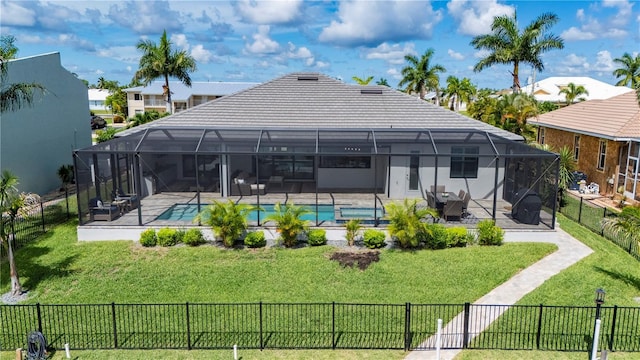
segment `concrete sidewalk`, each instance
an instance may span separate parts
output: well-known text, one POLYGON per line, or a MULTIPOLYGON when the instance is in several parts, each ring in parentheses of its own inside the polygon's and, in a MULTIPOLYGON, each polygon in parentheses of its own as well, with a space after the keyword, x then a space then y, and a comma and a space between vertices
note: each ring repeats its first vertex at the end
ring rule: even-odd
MULTIPOLYGON (((553 243, 558 246, 558 250, 525 269, 481 298, 474 302, 474 304, 489 305, 509 305, 514 304, 524 296, 538 287, 548 279, 581 260, 593 252, 591 249, 556 226, 556 231, 505 231, 505 242, 540 242, 553 243)), ((470 321, 469 328, 474 329, 475 333, 468 336, 470 341, 493 322, 505 311, 508 307, 496 307, 482 314, 474 314, 470 321)), ((462 340, 455 329, 459 329, 464 315, 462 313, 443 326, 442 337, 447 339, 447 346, 462 346, 462 340)), ((409 360, 437 360, 436 350, 417 350, 412 352, 404 359, 409 360)), ((462 350, 460 349, 440 351, 440 360, 451 360, 462 350)), ((420 347, 435 347, 435 335, 421 343, 420 347)))

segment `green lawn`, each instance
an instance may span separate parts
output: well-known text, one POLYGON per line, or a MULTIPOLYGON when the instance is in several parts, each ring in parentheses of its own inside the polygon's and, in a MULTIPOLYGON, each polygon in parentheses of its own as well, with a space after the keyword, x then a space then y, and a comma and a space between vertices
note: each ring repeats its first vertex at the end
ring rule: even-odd
MULTIPOLYGON (((494 360, 498 359, 503 360, 541 359, 550 360, 586 360, 590 358, 590 353, 584 352, 559 352, 537 351, 525 351, 505 350, 501 351, 495 350, 465 350, 454 359, 459 360, 494 360)), ((625 360, 640 359, 640 354, 636 353, 626 353, 610 352, 608 355, 608 359, 615 360, 625 360)))
MULTIPOLYGON (((506 244, 500 247, 476 247, 429 251, 382 251, 379 261, 365 271, 343 267, 327 258, 337 249, 330 246, 289 249, 227 250, 213 246, 162 248, 144 248, 129 241, 113 242, 76 242, 76 222, 69 222, 50 231, 39 241, 26 246, 17 253, 17 262, 24 287, 31 290, 30 303, 56 304, 83 303, 154 303, 215 302, 222 303, 245 302, 295 302, 414 303, 457 303, 472 302, 521 270, 554 250, 556 246, 547 244, 506 244)), ((8 265, 2 264, 1 292, 9 291, 8 265)))

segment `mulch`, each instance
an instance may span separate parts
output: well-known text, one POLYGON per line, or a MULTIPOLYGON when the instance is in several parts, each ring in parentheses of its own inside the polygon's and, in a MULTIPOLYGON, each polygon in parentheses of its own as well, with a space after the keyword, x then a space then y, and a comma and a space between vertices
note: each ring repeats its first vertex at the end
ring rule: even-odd
POLYGON ((379 261, 379 251, 364 251, 360 252, 352 251, 339 251, 332 254, 330 258, 332 260, 337 261, 344 267, 354 267, 356 266, 362 270, 366 270, 371 263, 379 261))

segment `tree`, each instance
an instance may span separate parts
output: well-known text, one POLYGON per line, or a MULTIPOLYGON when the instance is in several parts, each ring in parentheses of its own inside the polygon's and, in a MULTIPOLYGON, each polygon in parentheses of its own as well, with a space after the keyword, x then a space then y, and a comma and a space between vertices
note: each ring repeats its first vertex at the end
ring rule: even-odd
POLYGON ((0 243, 6 248, 10 270, 11 286, 11 294, 15 296, 20 294, 24 291, 21 286, 13 250, 13 242, 15 237, 13 227, 14 222, 17 216, 31 208, 38 203, 39 199, 37 195, 31 194, 20 194, 16 187, 18 184, 18 178, 8 170, 4 170, 0 179, 0 243))
POLYGON ((265 217, 265 224, 269 222, 274 222, 281 237, 282 241, 286 247, 292 247, 296 245, 298 241, 298 235, 308 230, 309 225, 309 221, 301 219, 303 215, 311 213, 311 211, 308 207, 295 205, 291 203, 282 204, 278 202, 274 206, 274 212, 265 217))
POLYGON ((606 218, 603 222, 603 230, 609 232, 621 240, 625 240, 629 242, 629 248, 635 243, 636 246, 640 245, 640 231, 637 230, 640 228, 640 207, 629 206, 625 206, 622 211, 618 216, 606 218))
POLYGON ((471 43, 477 50, 486 50, 490 52, 474 66, 474 71, 478 72, 497 64, 514 64, 511 73, 513 80, 512 88, 514 93, 520 92, 519 70, 520 64, 528 64, 538 71, 544 71, 544 65, 541 59, 541 54, 551 50, 564 48, 563 39, 553 34, 546 33, 558 20, 557 14, 545 13, 539 16, 520 33, 518 27, 516 13, 512 16, 498 16, 493 19, 491 29, 492 33, 474 37, 471 43))
POLYGON ((392 202, 385 205, 385 209, 387 213, 386 218, 389 218, 389 224, 387 229, 391 237, 395 239, 402 248, 415 248, 419 246, 421 241, 425 239, 425 235, 428 231, 428 225, 424 220, 430 218, 434 219, 438 217, 438 210, 427 207, 418 207, 416 199, 410 200, 405 198, 403 203, 392 202))
POLYGON ((375 78, 372 76, 370 76, 364 79, 360 78, 356 76, 353 76, 352 79, 359 85, 367 85, 375 78))
POLYGON ((385 78, 381 78, 375 83, 378 85, 390 87, 390 85, 389 85, 387 80, 385 78))
POLYGON ((248 229, 248 223, 247 219, 249 212, 258 209, 253 205, 239 203, 238 205, 231 200, 224 202, 214 200, 213 204, 208 206, 199 214, 195 217, 194 222, 203 222, 210 226, 216 235, 222 239, 223 243, 226 247, 232 247, 234 243, 248 229))
POLYGON ((441 65, 438 64, 430 65, 434 50, 430 48, 419 58, 413 55, 405 55, 405 60, 410 64, 401 69, 402 78, 398 85, 402 87, 406 85, 405 92, 410 93, 419 93, 420 99, 424 100, 425 96, 427 90, 435 90, 436 94, 436 105, 439 105, 440 92, 439 87, 439 77, 438 73, 446 72, 446 69, 441 65))
POLYGON ((565 94, 565 98, 567 105, 571 105, 575 100, 582 101, 587 100, 583 97, 579 97, 582 95, 589 95, 589 93, 584 86, 575 84, 571 82, 565 87, 560 90, 558 94, 565 94))
POLYGON ((497 102, 497 98, 493 96, 493 91, 487 88, 478 90, 475 100, 471 103, 470 103, 467 109, 468 114, 473 118, 494 125, 492 113, 496 107, 497 102))
POLYGON ((0 113, 11 111, 15 111, 25 106, 31 106, 35 100, 35 93, 39 92, 44 95, 47 91, 42 85, 35 83, 14 83, 5 85, 5 77, 7 74, 8 60, 13 59, 17 55, 18 49, 14 44, 15 39, 12 35, 0 36, 0 113))
POLYGON ((163 90, 167 100, 167 112, 171 113, 172 108, 171 101, 171 90, 169 86, 169 77, 176 77, 184 84, 190 87, 192 82, 188 72, 193 72, 197 70, 195 59, 184 50, 180 51, 172 49, 172 44, 168 38, 165 29, 158 45, 149 40, 141 40, 137 45, 137 49, 143 52, 139 62, 139 70, 134 74, 133 82, 141 81, 143 85, 147 85, 157 78, 164 78, 163 90))
POLYGON ((618 64, 621 66, 613 71, 613 73, 617 78, 621 78, 616 85, 619 86, 626 86, 628 85, 632 88, 637 90, 640 85, 640 54, 636 55, 634 59, 629 53, 624 53, 622 57, 614 59, 614 63, 618 64))
POLYGON ((468 104, 475 95, 477 91, 475 86, 471 83, 470 79, 466 78, 466 77, 461 80, 454 76, 449 76, 447 79, 447 87, 445 88, 444 95, 451 110, 458 111, 462 103, 464 102, 468 104))
POLYGON ((535 133, 531 126, 527 123, 527 119, 538 115, 537 102, 532 96, 525 94, 517 93, 513 94, 502 95, 498 100, 492 114, 494 125, 511 132, 524 137, 527 141, 531 141, 535 138, 535 133))
POLYGON ((112 113, 118 114, 126 116, 127 106, 127 96, 125 92, 121 88, 117 87, 117 88, 113 89, 111 94, 105 98, 105 105, 111 109, 112 113))

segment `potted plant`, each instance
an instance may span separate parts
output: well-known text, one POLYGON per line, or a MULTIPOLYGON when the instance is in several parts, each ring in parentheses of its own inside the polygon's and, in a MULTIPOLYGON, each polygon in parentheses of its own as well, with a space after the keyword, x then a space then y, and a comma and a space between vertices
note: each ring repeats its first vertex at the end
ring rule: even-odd
POLYGON ((298 235, 307 231, 310 222, 302 219, 302 216, 311 212, 307 207, 301 206, 297 206, 292 203, 282 205, 279 202, 274 205, 274 212, 265 218, 265 224, 269 222, 274 222, 276 226, 284 245, 287 247, 292 247, 296 245, 298 241, 298 235))

